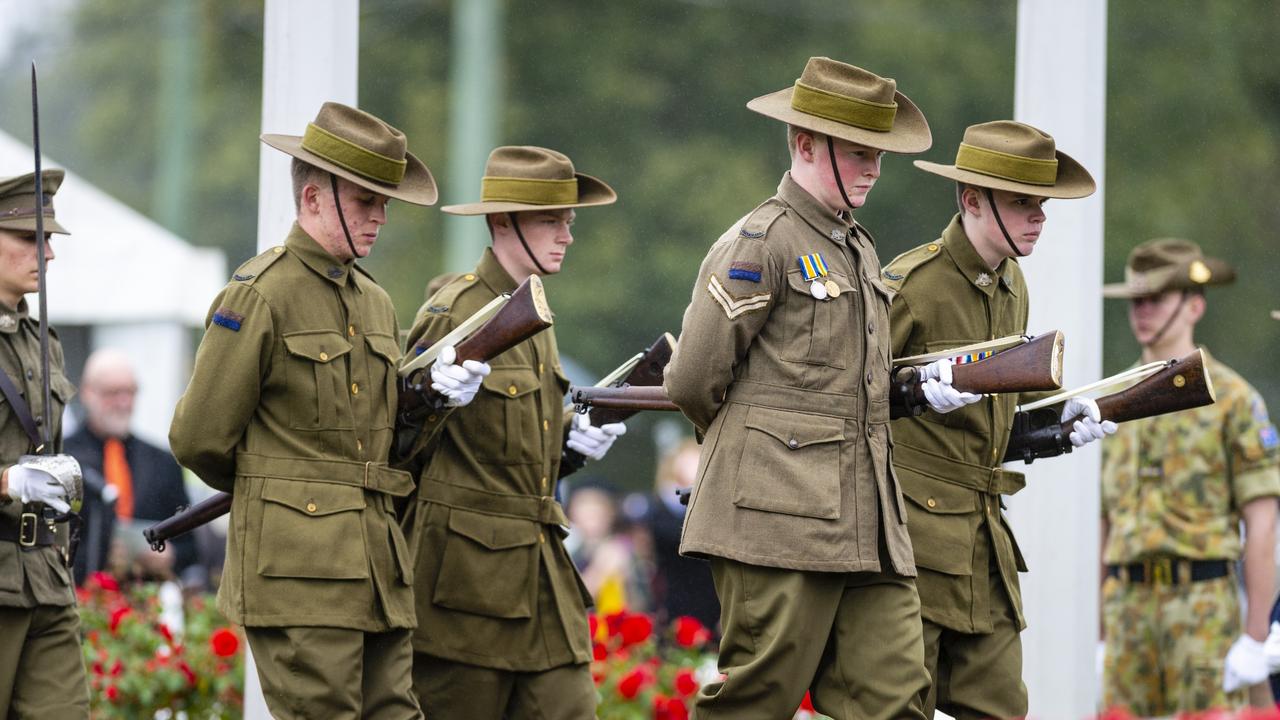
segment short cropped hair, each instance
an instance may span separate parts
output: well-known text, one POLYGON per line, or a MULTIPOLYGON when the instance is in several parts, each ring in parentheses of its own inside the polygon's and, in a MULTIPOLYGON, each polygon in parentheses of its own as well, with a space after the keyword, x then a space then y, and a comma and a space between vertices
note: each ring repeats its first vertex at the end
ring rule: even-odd
POLYGON ((291 163, 292 188, 295 207, 295 212, 300 211, 301 196, 306 184, 319 184, 323 179, 324 171, 317 167, 294 157, 291 163))
POLYGON ((796 148, 796 144, 799 134, 803 133, 807 134, 816 139, 824 137, 822 134, 815 131, 789 124, 787 126, 787 144, 789 152, 794 154, 796 148))

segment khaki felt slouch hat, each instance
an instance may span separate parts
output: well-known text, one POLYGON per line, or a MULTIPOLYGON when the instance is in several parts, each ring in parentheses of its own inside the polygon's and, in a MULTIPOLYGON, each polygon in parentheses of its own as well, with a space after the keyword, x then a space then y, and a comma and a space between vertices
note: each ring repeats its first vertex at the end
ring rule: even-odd
POLYGON ((1229 284, 1235 280, 1236 272, 1230 264, 1223 260, 1204 255, 1199 246, 1188 240, 1172 238, 1161 238, 1144 242, 1132 250, 1126 263, 1124 282, 1104 285, 1102 291, 1105 298, 1130 298, 1151 296, 1172 290, 1192 290, 1217 285, 1229 284))
POLYGON ((896 91, 896 80, 884 78, 858 67, 824 57, 809 58, 800 77, 792 87, 755 98, 746 104, 748 109, 794 126, 885 151, 899 153, 917 153, 927 150, 933 142, 924 114, 903 93, 896 91))
POLYGON ((495 149, 489 155, 482 180, 480 201, 441 207, 443 212, 456 215, 477 215, 538 210, 554 210, 611 204, 618 200, 615 191, 602 180, 576 171, 572 161, 565 155, 557 151, 535 146, 503 146, 495 149))
POLYGON ((1052 136, 1032 126, 1014 121, 1002 120, 973 125, 967 128, 952 166, 917 159, 913 164, 924 171, 973 186, 1050 198, 1070 199, 1086 197, 1096 191, 1096 183, 1086 169, 1078 162, 1058 149, 1052 136))
POLYGON ((367 112, 335 102, 325 102, 302 136, 262 134, 262 142, 300 160, 374 192, 417 205, 433 205, 439 197, 436 184, 427 166, 407 150, 407 139, 402 132, 367 112))

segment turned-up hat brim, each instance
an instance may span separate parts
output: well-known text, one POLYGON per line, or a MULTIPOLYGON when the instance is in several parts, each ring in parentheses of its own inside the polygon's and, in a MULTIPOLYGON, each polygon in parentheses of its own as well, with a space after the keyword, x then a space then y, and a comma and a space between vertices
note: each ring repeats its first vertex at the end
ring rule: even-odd
POLYGON ((598 178, 585 174, 576 172, 578 201, 570 203, 543 204, 509 201, 484 201, 462 204, 444 206, 440 209, 447 214, 467 216, 529 211, 546 211, 613 204, 617 199, 617 193, 607 184, 598 178))
POLYGON ((302 147, 303 137, 280 134, 262 134, 262 142, 295 158, 377 193, 412 204, 427 206, 434 205, 438 199, 438 190, 433 177, 426 165, 410 152, 405 152, 405 166, 404 175, 399 184, 393 185, 370 179, 340 166, 302 147))
POLYGON ((1102 287, 1103 298, 1128 299, 1157 295, 1166 291, 1195 289, 1229 284, 1235 280, 1236 271, 1229 263, 1220 259, 1203 255, 1172 266, 1157 268, 1144 272, 1134 272, 1126 267, 1126 282, 1106 284, 1102 287))
POLYGON ((919 160, 913 161, 914 165, 921 170, 953 180, 975 186, 1054 199, 1073 199, 1087 197, 1096 191, 1095 181, 1084 167, 1064 152, 1055 150, 1057 173, 1054 185, 1044 185, 1011 180, 948 165, 919 160))
POLYGON ((885 151, 904 154, 924 152, 932 145, 931 133, 924 115, 907 96, 896 90, 894 94, 894 100, 897 106, 891 130, 885 131, 870 130, 799 111, 791 107, 795 86, 755 98, 747 103, 747 109, 797 127, 885 151))

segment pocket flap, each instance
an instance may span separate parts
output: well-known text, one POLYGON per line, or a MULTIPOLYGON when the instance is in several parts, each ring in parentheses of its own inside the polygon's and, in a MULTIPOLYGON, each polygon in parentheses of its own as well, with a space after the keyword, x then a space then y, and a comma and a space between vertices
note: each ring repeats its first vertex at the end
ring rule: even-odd
POLYGON ((531 367, 499 367, 493 368, 489 376, 484 379, 482 385, 488 391, 507 398, 517 398, 537 390, 540 386, 538 376, 531 367))
POLYGON ((489 549, 498 550, 530 545, 538 541, 538 530, 534 521, 475 513, 453 509, 450 513, 448 526, 451 531, 468 538, 489 549))
POLYGON ((379 334, 368 334, 364 337, 371 352, 383 358, 392 363, 397 363, 400 356, 399 346, 395 339, 389 335, 379 334))
MULTIPOLYGON (((811 298, 810 289, 811 281, 805 280, 802 272, 799 268, 788 271, 787 276, 788 283, 792 290, 802 293, 811 298)), ((830 270, 828 275, 821 280, 833 280, 840 289, 841 294, 857 292, 857 288, 845 274, 830 270)))
POLYGON ((938 514, 965 514, 978 512, 980 508, 978 494, 975 490, 945 482, 926 479, 899 467, 897 474, 903 494, 913 503, 929 513, 938 514))
POLYGON ((352 345, 339 332, 330 330, 303 331, 286 334, 282 338, 287 349, 291 354, 322 363, 328 362, 347 353, 352 349, 352 345))
POLYGON ((745 426, 765 433, 776 439, 789 449, 796 450, 815 444, 844 441, 844 421, 840 418, 751 406, 748 411, 745 426))
POLYGON ((366 502, 363 490, 358 487, 325 483, 293 481, 273 481, 268 479, 264 485, 262 495, 264 501, 280 504, 307 515, 322 516, 366 508, 366 502))
POLYGON ((895 294, 883 283, 878 274, 869 278, 868 279, 873 288, 888 301, 891 302, 895 294))

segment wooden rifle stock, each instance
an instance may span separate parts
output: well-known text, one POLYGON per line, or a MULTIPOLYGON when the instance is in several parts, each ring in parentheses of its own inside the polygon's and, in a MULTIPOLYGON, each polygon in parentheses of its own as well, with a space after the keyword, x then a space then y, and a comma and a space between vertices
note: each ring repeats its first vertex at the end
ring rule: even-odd
MULTIPOLYGON (((1212 404, 1215 400, 1212 385, 1204 365, 1203 352, 1198 349, 1180 359, 1168 361, 1167 365, 1150 376, 1121 391, 1096 399, 1102 420, 1119 423, 1171 413, 1212 404)), ((1050 457, 1070 452, 1072 448, 1069 437, 1074 425, 1083 415, 1061 422, 1054 410, 1042 408, 1031 413, 1019 413, 1004 458, 1005 462, 1020 460, 1029 463, 1038 458, 1050 457)))
MULTIPOLYGON (((508 301, 478 329, 455 346, 457 364, 470 360, 486 362, 530 338, 553 324, 540 277, 532 274, 511 295, 508 301)), ((405 416, 427 406, 438 406, 441 398, 430 386, 429 366, 412 373, 403 383, 398 400, 400 415, 405 416)))
MULTIPOLYGON (((952 369, 953 386, 957 391, 979 394, 999 394, 1004 393, 1055 390, 1061 387, 1063 336, 1060 331, 1051 331, 1037 336, 1025 343, 1006 349, 980 361, 954 365, 952 369)), ((896 370, 895 374, 906 372, 908 377, 890 383, 890 404, 892 418, 920 414, 927 405, 919 375, 910 369, 896 370)))
MULTIPOLYGON (((662 386, 665 368, 669 361, 675 346, 675 338, 669 333, 664 332, 644 352, 630 372, 617 384, 621 386, 642 387, 662 386)), ((643 408, 629 408, 594 405, 587 411, 591 424, 598 427, 605 424, 625 421, 643 408)))
POLYGON ((232 494, 219 492, 200 502, 179 510, 176 514, 145 529, 142 533, 154 551, 162 552, 168 540, 185 534, 229 512, 232 504, 232 494))
POLYGON ((662 386, 633 386, 624 385, 615 387, 576 387, 571 389, 570 394, 572 403, 580 408, 617 410, 635 412, 644 410, 667 411, 679 411, 678 407, 668 399, 666 391, 662 386))

